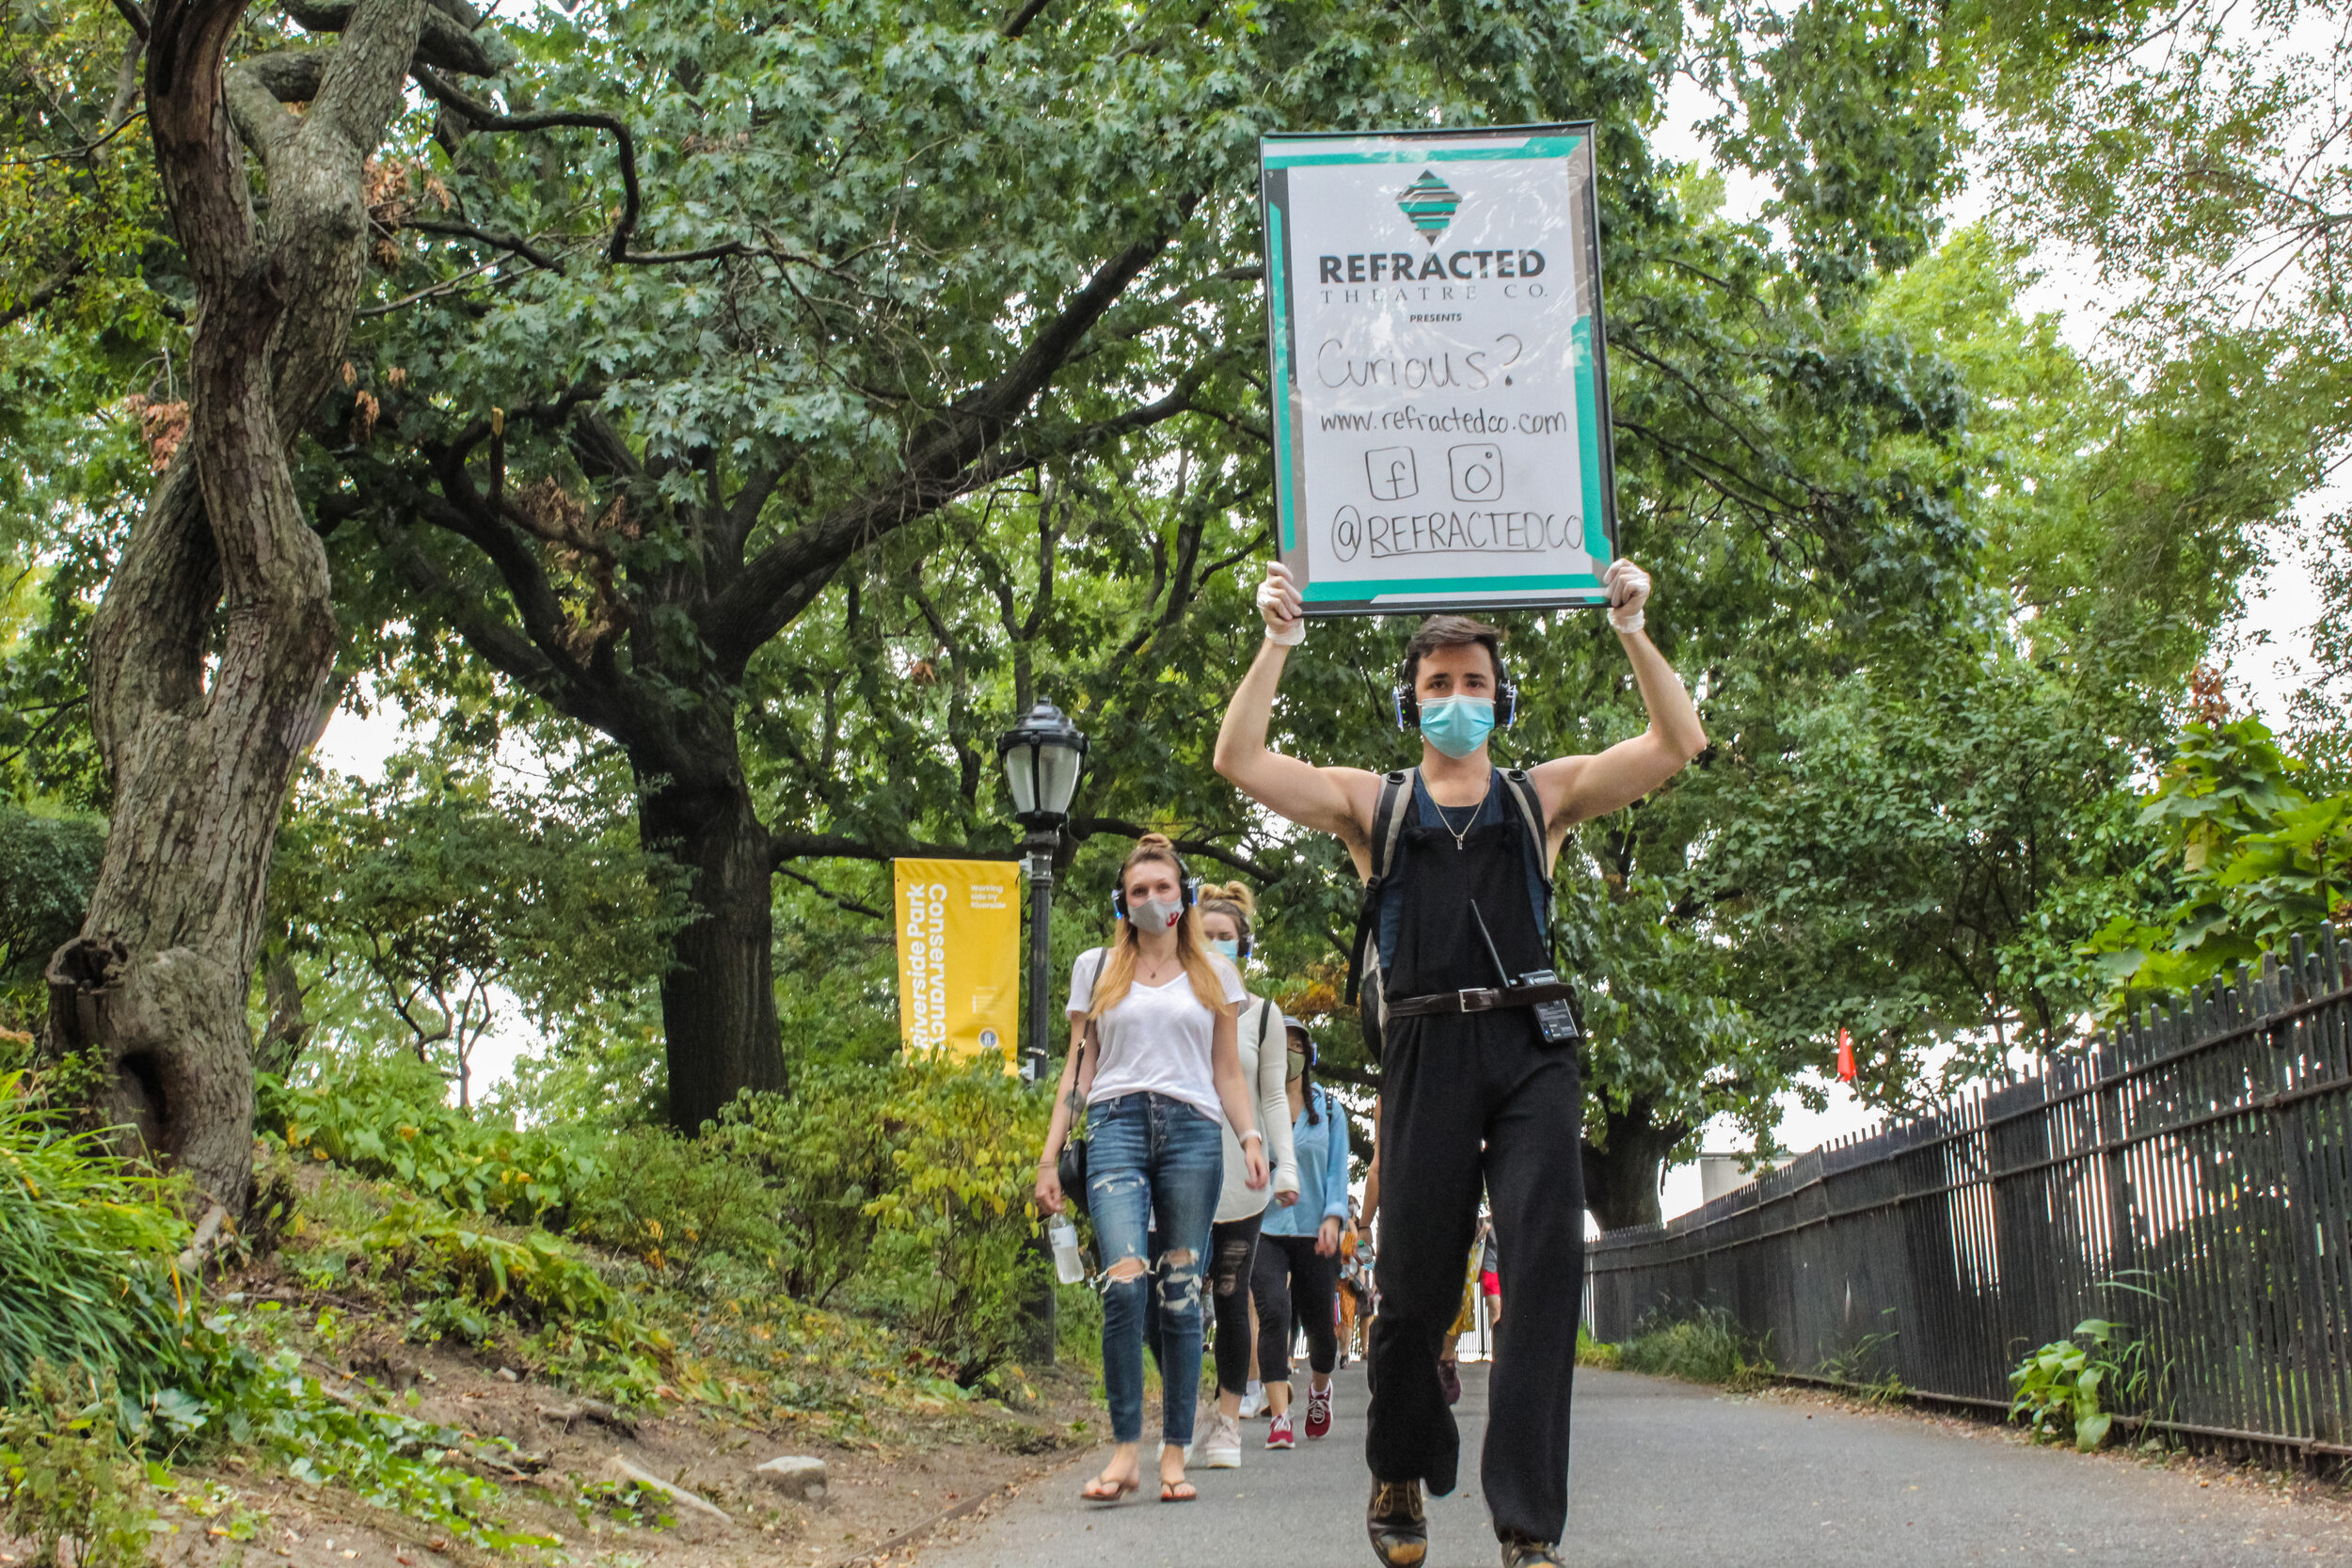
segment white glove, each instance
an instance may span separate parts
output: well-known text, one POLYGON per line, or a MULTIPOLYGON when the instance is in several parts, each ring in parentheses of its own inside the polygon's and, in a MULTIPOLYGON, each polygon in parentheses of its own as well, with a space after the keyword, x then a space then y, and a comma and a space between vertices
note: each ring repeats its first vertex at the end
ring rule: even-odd
POLYGON ((1603 573, 1603 582, 1609 593, 1609 622, 1620 633, 1632 633, 1642 630, 1645 622, 1644 608, 1652 587, 1651 578, 1629 559, 1619 557, 1603 573))
POLYGON ((1285 646, 1295 646, 1303 642, 1307 631, 1302 602, 1287 567, 1279 561, 1268 564, 1265 576, 1257 592, 1257 606, 1265 623, 1267 641, 1285 646))

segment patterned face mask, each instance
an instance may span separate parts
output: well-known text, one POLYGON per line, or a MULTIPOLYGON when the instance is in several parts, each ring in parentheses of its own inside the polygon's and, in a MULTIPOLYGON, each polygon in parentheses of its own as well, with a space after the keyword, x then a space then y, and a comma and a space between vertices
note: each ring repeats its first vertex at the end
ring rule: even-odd
POLYGON ((1137 929, 1153 931, 1172 929, 1182 918, 1184 908, 1183 903, 1152 898, 1130 903, 1128 919, 1137 929))

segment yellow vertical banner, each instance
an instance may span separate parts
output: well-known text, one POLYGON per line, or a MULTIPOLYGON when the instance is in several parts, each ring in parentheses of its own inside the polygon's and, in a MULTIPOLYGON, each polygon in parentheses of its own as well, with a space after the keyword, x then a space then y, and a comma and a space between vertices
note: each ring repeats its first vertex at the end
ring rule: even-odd
POLYGON ((1009 1069, 1017 1061, 1020 972, 1020 903, 1017 890, 1018 862, 899 859, 894 861, 902 1040, 909 1051, 943 1052, 958 1059, 987 1053, 999 1054, 1009 1069))

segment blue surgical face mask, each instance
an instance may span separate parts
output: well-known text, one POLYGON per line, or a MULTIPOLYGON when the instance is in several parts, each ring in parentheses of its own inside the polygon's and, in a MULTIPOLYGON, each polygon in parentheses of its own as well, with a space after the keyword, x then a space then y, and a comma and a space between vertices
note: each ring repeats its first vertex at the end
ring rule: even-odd
POLYGON ((1420 707, 1420 727, 1425 738, 1448 757, 1460 758, 1470 755, 1486 743, 1494 726, 1494 703, 1489 699, 1462 696, 1454 696, 1434 701, 1424 701, 1420 707))
POLYGON ((1240 957, 1239 941, 1223 939, 1212 939, 1211 945, 1215 950, 1229 959, 1238 963, 1240 957))

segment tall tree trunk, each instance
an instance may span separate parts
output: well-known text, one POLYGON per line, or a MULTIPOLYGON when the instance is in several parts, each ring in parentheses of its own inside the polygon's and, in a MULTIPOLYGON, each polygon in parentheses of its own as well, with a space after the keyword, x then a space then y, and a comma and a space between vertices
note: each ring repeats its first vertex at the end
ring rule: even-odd
POLYGON ((1586 1207, 1603 1232, 1661 1221, 1661 1192, 1664 1162, 1690 1129, 1679 1124, 1656 1125, 1653 1103, 1637 1100, 1621 1112, 1613 1110, 1602 1127, 1599 1144, 1588 1138, 1581 1148, 1586 1207))
POLYGON ((398 109, 424 0, 362 0, 305 117, 240 102, 224 55, 246 0, 160 0, 150 22, 147 88, 151 129, 174 230, 197 285, 186 438, 132 535, 94 623, 91 715, 115 790, 110 834, 81 935, 54 956, 49 972, 55 1043, 94 1054, 104 1070, 102 1108, 229 1213, 241 1216, 249 1195, 253 1065, 246 1009, 276 828, 296 768, 319 729, 336 638, 326 559, 296 499, 289 456, 293 432, 322 394, 347 333, 365 266, 363 163, 398 109), (264 153, 272 199, 269 232, 257 235, 240 130, 264 153))
POLYGON ((742 1089, 782 1092, 787 1085, 775 1007, 772 970, 771 850, 770 834, 755 814, 740 767, 731 712, 722 706, 691 749, 709 764, 688 776, 665 775, 639 762, 641 838, 647 848, 666 854, 689 869, 694 915, 673 938, 674 965, 661 983, 672 1126, 693 1135, 742 1089))

